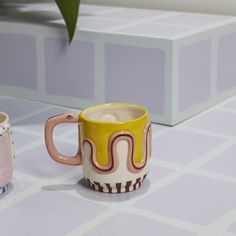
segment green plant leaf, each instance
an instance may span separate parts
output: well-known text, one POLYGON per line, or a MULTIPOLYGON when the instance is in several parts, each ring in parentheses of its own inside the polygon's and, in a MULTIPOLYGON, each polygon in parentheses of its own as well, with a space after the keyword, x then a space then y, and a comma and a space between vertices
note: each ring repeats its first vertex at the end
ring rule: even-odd
POLYGON ((80 0, 55 0, 62 15, 65 21, 67 28, 69 37, 69 41, 71 42, 73 38, 75 33, 76 27, 79 11, 80 0))

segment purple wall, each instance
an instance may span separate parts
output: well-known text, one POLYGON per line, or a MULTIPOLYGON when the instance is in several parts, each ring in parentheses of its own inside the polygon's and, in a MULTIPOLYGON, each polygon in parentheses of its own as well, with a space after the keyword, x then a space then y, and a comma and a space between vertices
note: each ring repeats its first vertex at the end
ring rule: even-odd
POLYGON ((36 50, 36 46, 35 37, 26 35, 5 33, 0 33, 0 84, 9 86, 20 87, 31 89, 37 89, 37 65, 36 50))
POLYGON ((151 113, 160 115, 164 113, 165 86, 164 84, 165 76, 164 72, 165 68, 165 51, 161 49, 139 47, 113 44, 109 43, 105 45, 105 67, 106 69, 105 74, 106 86, 105 90, 107 102, 116 101, 121 101, 141 104, 147 107, 151 113))
POLYGON ((179 102, 180 110, 183 110, 195 105, 199 104, 205 101, 209 98, 210 94, 210 88, 211 66, 211 39, 203 41, 188 45, 180 48, 179 55, 179 102))
POLYGON ((218 93, 220 93, 228 89, 232 89, 232 88, 236 87, 236 32, 222 36, 219 40, 218 57, 218 93))
POLYGON ((94 56, 94 47, 93 43, 89 42, 74 40, 72 44, 68 45, 67 41, 63 41, 62 39, 50 38, 45 39, 45 63, 46 93, 53 95, 57 95, 80 98, 84 99, 93 100, 94 98, 94 76, 95 72, 94 65, 95 67, 94 56))

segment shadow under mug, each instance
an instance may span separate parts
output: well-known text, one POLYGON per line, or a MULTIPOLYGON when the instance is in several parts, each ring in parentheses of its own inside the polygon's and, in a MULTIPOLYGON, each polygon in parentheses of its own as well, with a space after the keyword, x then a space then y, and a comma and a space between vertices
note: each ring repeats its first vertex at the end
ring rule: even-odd
POLYGON ((85 178, 93 189, 101 192, 116 193, 127 192, 132 191, 140 187, 148 172, 148 164, 151 153, 151 125, 149 121, 147 108, 135 104, 121 103, 110 103, 93 106, 84 110, 79 114, 67 113, 51 117, 47 120, 45 128, 45 142, 50 156, 56 161, 63 164, 74 165, 78 165, 82 164, 83 173, 85 178), (71 122, 79 124, 79 146, 78 153, 73 157, 66 156, 58 152, 53 141, 53 131, 54 127, 63 122, 71 122))
POLYGON ((9 122, 9 118, 7 114, 3 112, 0 112, 0 195, 5 193, 7 190, 12 177, 14 164, 14 159, 12 137, 11 138, 12 133, 11 128, 9 122))

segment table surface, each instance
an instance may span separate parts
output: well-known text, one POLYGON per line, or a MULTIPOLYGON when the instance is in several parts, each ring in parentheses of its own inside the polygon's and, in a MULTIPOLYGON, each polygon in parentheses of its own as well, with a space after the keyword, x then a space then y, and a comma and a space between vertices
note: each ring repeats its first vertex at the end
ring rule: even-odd
MULTIPOLYGON (((198 33, 204 31, 217 27, 231 23, 236 22, 236 16, 231 16, 219 15, 195 13, 172 11, 129 8, 116 7, 112 6, 104 6, 81 4, 80 7, 80 13, 77 27, 79 31, 96 32, 123 35, 132 35, 145 37, 171 39, 175 39, 198 33)), ((23 4, 11 5, 15 7, 13 20, 26 23, 27 22, 42 25, 50 25, 56 27, 64 27, 65 23, 55 3, 30 3, 28 4, 23 4)), ((5 19, 2 15, 2 20, 6 19, 7 23, 9 20, 9 15, 5 15, 5 19)), ((12 10, 11 12, 10 19, 12 16, 12 10)))
MULTIPOLYGON (((98 235, 140 235, 181 236, 195 235, 204 236, 229 236, 236 235, 236 123, 236 97, 232 98, 221 104, 198 115, 193 118, 174 127, 169 127, 153 124, 153 149, 150 164, 150 172, 142 187, 134 192, 119 194, 108 194, 95 192, 86 185, 83 179, 81 167, 75 167, 60 165, 51 160, 44 145, 44 122, 50 116, 70 111, 78 111, 68 108, 0 96, 0 110, 8 113, 11 119, 15 144, 15 150, 16 158, 14 176, 8 192, 0 198, 0 236, 29 236, 98 235)), ((76 153, 77 146, 77 129, 75 124, 69 124, 56 127, 55 136, 56 145, 61 152, 68 154, 76 153)))

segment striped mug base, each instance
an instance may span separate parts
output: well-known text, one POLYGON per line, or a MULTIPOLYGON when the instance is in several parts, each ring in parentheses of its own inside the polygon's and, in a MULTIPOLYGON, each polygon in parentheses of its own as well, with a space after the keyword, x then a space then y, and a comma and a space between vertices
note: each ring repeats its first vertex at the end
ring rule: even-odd
POLYGON ((107 193, 121 193, 130 192, 135 190, 141 187, 143 180, 146 178, 147 174, 145 174, 145 175, 134 180, 127 181, 124 183, 122 183, 118 182, 112 185, 110 184, 112 183, 103 183, 95 181, 93 181, 87 178, 86 179, 89 184, 91 188, 97 191, 107 193))

